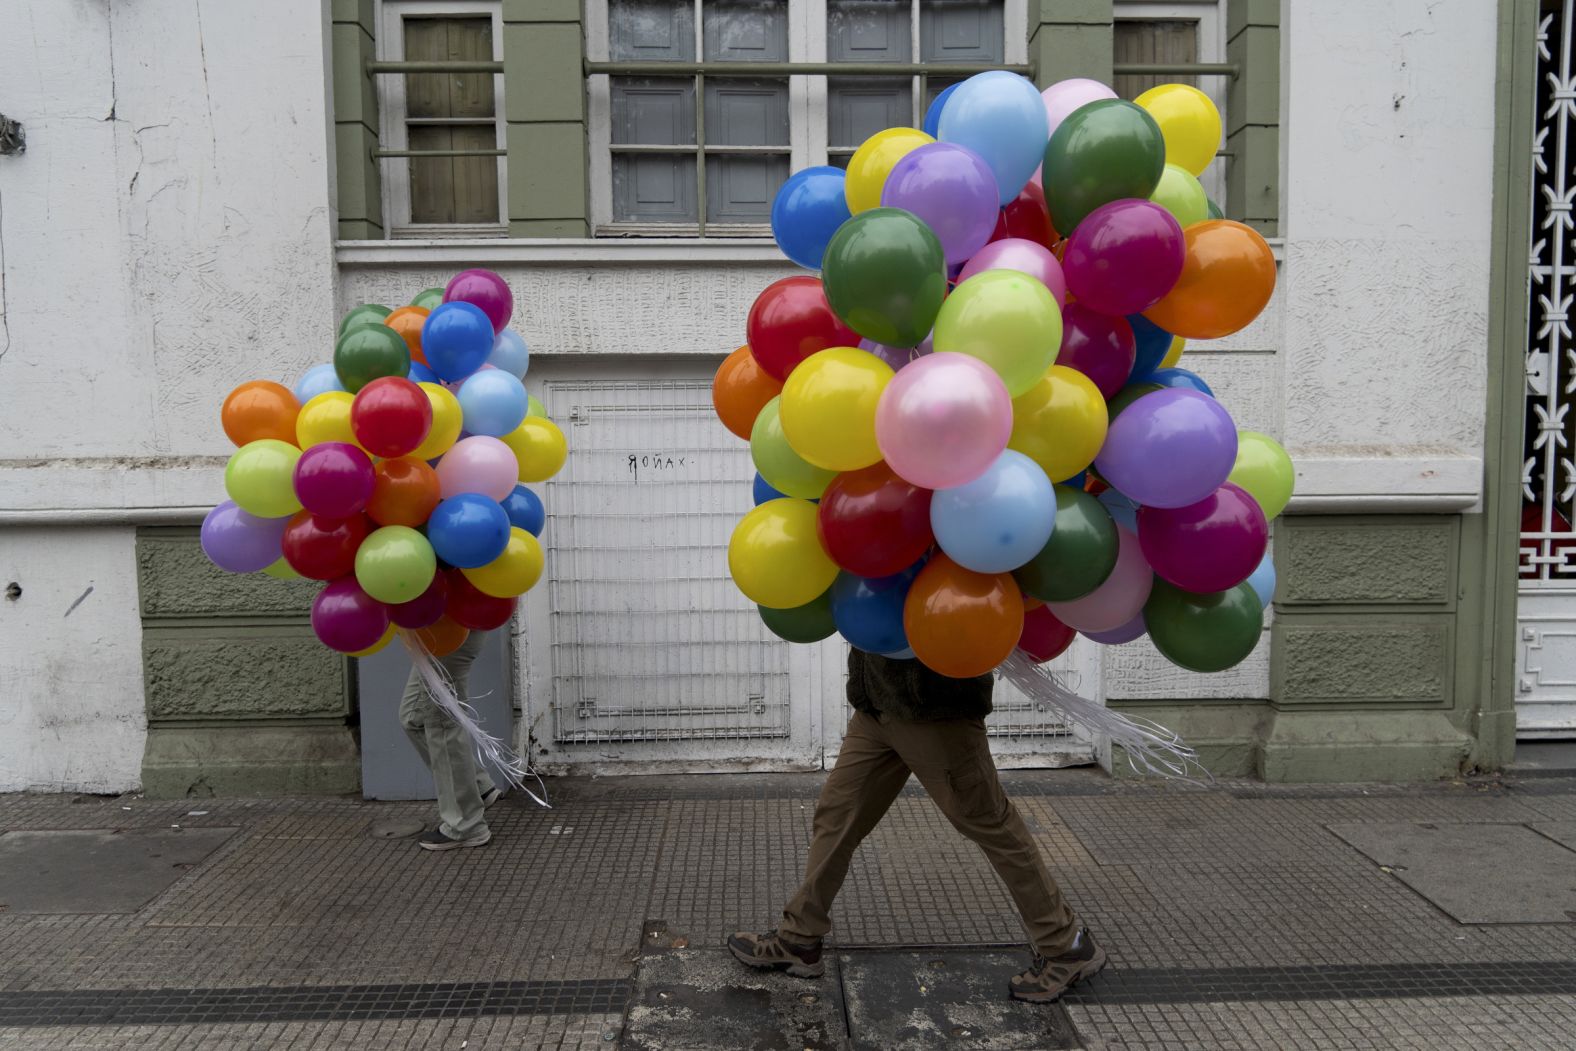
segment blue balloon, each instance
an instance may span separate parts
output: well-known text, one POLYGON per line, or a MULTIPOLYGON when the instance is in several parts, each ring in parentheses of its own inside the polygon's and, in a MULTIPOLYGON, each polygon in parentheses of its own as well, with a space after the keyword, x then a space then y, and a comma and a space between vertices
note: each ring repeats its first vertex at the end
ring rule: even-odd
POLYGON ((1160 366, 1171 346, 1173 336, 1142 315, 1136 314, 1126 316, 1132 327, 1135 339, 1135 362, 1126 383, 1148 382, 1150 377, 1160 366))
POLYGON ((424 382, 433 383, 440 382, 436 374, 426 365, 413 360, 407 378, 412 382, 420 383, 424 382))
POLYGON ((1084 490, 1088 475, 1087 469, 1058 484, 1071 488, 1079 490, 1084 490))
POLYGON ((456 395, 462 411, 463 429, 471 434, 501 437, 519 428, 529 408, 528 397, 520 378, 495 368, 478 372, 466 379, 460 387, 456 395))
POLYGON ((851 217, 845 194, 845 172, 832 166, 815 166, 795 172, 776 194, 771 211, 771 229, 779 247, 790 260, 808 269, 819 270, 826 247, 838 228, 851 217))
POLYGON ((540 537, 545 526, 545 509, 541 500, 534 492, 522 485, 517 485, 501 504, 512 525, 522 529, 536 537, 540 537))
POLYGON ((523 379, 529 369, 529 350, 523 338, 512 329, 507 328, 497 334, 493 348, 486 362, 497 369, 523 379))
POLYGON ((426 525, 427 537, 438 557, 453 566, 461 568, 476 568, 487 564, 502 554, 508 544, 511 523, 508 515, 500 504, 484 495, 475 493, 461 493, 440 502, 432 512, 426 525))
POLYGON ((1109 488, 1099 494, 1097 498, 1118 525, 1136 534, 1138 528, 1137 519, 1139 505, 1129 497, 1113 488, 1109 488))
POLYGON ((304 405, 312 398, 320 394, 332 391, 345 391, 346 389, 340 381, 334 365, 329 363, 312 366, 296 383, 292 391, 298 403, 304 405))
POLYGON ((922 130, 933 138, 938 137, 941 114, 947 102, 959 85, 955 83, 945 88, 932 102, 928 108, 922 124, 922 130))
POLYGON ((785 498, 786 495, 773 488, 757 471, 753 485, 753 498, 755 507, 774 499, 785 498))
POLYGON ((996 180, 1000 205, 1005 205, 1016 198, 1042 161, 1049 136, 1048 116, 1039 90, 1023 76, 999 69, 974 75, 960 84, 941 112, 938 123, 938 139, 971 148, 988 164, 996 180))
POLYGON ((908 649, 903 613, 906 595, 921 566, 917 565, 892 576, 867 580, 842 571, 831 586, 831 605, 834 622, 841 635, 854 647, 866 652, 885 655, 898 653, 908 649))
POLYGON ((961 486, 934 491, 930 511, 931 524, 941 550, 963 567, 982 573, 1006 572, 1018 568, 1038 554, 1052 534, 1057 504, 1053 485, 1039 465, 1022 453, 1009 449, 1003 451, 981 476, 961 486))
POLYGON ((1253 590, 1266 610, 1270 608, 1277 585, 1277 580, 1272 554, 1266 553, 1258 566, 1248 578, 1247 582, 1253 590))
POLYGON ((491 322, 481 309, 468 302, 456 301, 442 304, 432 310, 422 327, 422 348, 429 366, 442 380, 451 381, 463 379, 476 372, 492 352, 495 338, 491 322))
POLYGON ((1175 367, 1156 369, 1144 382, 1157 383, 1166 388, 1191 389, 1212 397, 1214 396, 1213 391, 1203 379, 1189 370, 1175 367))

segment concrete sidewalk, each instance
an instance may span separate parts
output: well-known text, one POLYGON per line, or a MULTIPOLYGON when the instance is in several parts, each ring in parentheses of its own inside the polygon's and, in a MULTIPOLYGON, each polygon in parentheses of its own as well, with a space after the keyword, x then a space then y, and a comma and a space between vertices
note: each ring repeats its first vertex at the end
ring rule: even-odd
POLYGON ((1111 968, 1056 1008, 1032 1008, 1005 1000, 1006 979, 1024 964, 1019 925, 995 876, 912 784, 858 856, 837 908, 829 974, 817 983, 746 973, 720 951, 726 932, 769 927, 798 878, 820 775, 657 777, 554 781, 551 811, 508 798, 489 813, 495 841, 486 848, 431 855, 400 835, 428 816, 427 806, 338 799, 165 801, 58 796, 0 796, 0 1046, 36 1048, 792 1048, 1571 1048, 1576 1022, 1576 781, 1552 775, 1419 786, 1275 786, 1227 781, 1205 789, 1117 783, 1087 769, 1007 774, 1007 783, 1073 903, 1111 952, 1111 968))

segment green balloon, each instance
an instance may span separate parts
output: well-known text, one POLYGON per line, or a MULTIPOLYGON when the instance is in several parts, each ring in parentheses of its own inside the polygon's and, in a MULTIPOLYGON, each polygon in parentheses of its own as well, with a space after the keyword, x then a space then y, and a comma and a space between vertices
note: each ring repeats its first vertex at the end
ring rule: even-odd
POLYGON ((767 628, 780 638, 793 643, 813 643, 829 637, 836 632, 831 605, 831 588, 812 601, 802 606, 784 609, 774 609, 763 606, 758 606, 760 617, 767 628))
POLYGON ((1043 187, 1053 224, 1064 236, 1069 235, 1088 214, 1103 205, 1124 198, 1148 199, 1158 185, 1165 165, 1165 141, 1157 124, 1145 110, 1123 99, 1097 100, 1076 110, 1063 121, 1049 139, 1044 153, 1043 187))
POLYGON ((1104 583, 1116 565, 1119 543, 1117 528, 1109 512, 1092 494, 1064 485, 1056 485, 1055 492, 1057 505, 1053 533, 1040 552, 1013 574, 1024 593, 1046 602, 1069 601, 1087 595, 1104 583))
POLYGON ((1206 198, 1208 213, 1208 218, 1213 220, 1224 219, 1224 214, 1217 203, 1212 199, 1206 198))
POLYGON ((338 378, 346 390, 354 394, 374 379, 389 376, 406 377, 410 370, 410 353, 404 339, 392 329, 380 324, 364 324, 347 330, 337 341, 333 361, 338 378))
POLYGON ((355 575, 358 583, 367 594, 378 601, 391 604, 409 602, 422 595, 432 583, 436 570, 436 555, 428 540, 416 529, 395 525, 376 529, 363 540, 355 555, 355 575))
POLYGON ((1143 615, 1150 638, 1160 653, 1173 663, 1188 670, 1205 673, 1219 672, 1240 664, 1254 649, 1262 637, 1263 608, 1251 585, 1245 582, 1227 591, 1205 594, 1188 593, 1156 577, 1143 615))
POLYGON ((363 324, 380 324, 391 312, 390 308, 379 304, 363 304, 352 309, 343 317, 339 329, 339 334, 343 334, 351 328, 363 324))
POLYGON ((1159 183, 1149 199, 1164 208, 1173 215, 1184 229, 1193 224, 1209 219, 1209 201, 1198 179, 1185 169, 1175 164, 1166 164, 1159 183))
POLYGON ((779 419, 780 396, 773 398, 762 408, 753 425, 750 442, 753 463, 763 479, 773 488, 787 496, 811 500, 819 499, 837 473, 814 466, 798 455, 788 443, 779 419))
POLYGON ((528 408, 527 415, 540 417, 546 419, 548 415, 542 402, 534 395, 528 394, 528 408))
POLYGON ((431 310, 442 304, 444 300, 445 288, 429 288, 416 295, 411 301, 410 305, 431 310))
POLYGON ((1112 420, 1135 401, 1145 395, 1164 389, 1159 383, 1146 382, 1124 386, 1108 403, 1108 417, 1112 420))
POLYGON ((1046 286, 1028 274, 1012 269, 991 269, 968 279, 952 290, 935 319, 934 347, 937 352, 958 352, 981 359, 1000 376, 1012 398, 1020 396, 1036 385, 1055 361, 1062 338, 1062 316, 1057 302, 1046 286))
POLYGON ((861 336, 892 347, 916 347, 931 331, 947 290, 945 259, 939 239, 919 217, 901 209, 881 207, 864 211, 841 223, 824 253, 822 275, 825 294, 834 312, 861 336))
POLYGON ((289 443, 278 439, 261 439, 242 446, 231 455, 224 472, 224 483, 227 494, 242 510, 259 517, 276 518, 292 515, 302 508, 294 490, 293 475, 302 450, 289 443))

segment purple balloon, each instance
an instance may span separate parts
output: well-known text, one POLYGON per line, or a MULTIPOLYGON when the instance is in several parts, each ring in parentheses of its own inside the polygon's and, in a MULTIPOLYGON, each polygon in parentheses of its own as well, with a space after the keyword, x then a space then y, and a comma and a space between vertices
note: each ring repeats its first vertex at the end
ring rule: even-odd
POLYGON ((1237 432, 1229 413, 1215 399, 1191 389, 1163 389, 1140 397, 1111 421, 1105 442, 1094 464, 1101 478, 1144 507, 1179 508, 1202 500, 1225 482, 1234 466, 1237 452, 1237 432))
POLYGON ((1110 631, 1084 632, 1085 637, 1105 645, 1118 645, 1133 641, 1145 634, 1147 630, 1142 611, 1128 622, 1110 631))
POLYGON ((375 474, 371 460, 365 452, 356 446, 341 442, 325 442, 305 449, 298 460, 294 472, 294 490, 303 507, 313 514, 331 518, 345 518, 364 510, 373 492, 375 474))
POLYGON ((999 215, 997 181, 984 159, 968 148, 948 141, 925 144, 903 156, 893 167, 882 189, 881 205, 911 211, 933 230, 942 244, 947 263, 954 266, 970 258, 988 242, 999 215))
POLYGON ((345 653, 354 653, 369 648, 380 640, 390 624, 388 608, 365 593, 353 577, 347 576, 328 583, 314 600, 311 612, 311 625, 319 640, 332 649, 345 653))
POLYGON ((1061 264, 1050 250, 1036 242, 1021 238, 1004 238, 988 244, 973 255, 956 279, 960 283, 981 272, 992 269, 1012 269, 1028 274, 1045 285, 1056 299, 1059 306, 1066 306, 1067 287, 1061 264))
POLYGON ((512 317, 513 303, 512 293, 503 278, 488 269, 470 269, 461 272, 449 281, 444 291, 444 302, 464 301, 475 305, 485 313, 492 324, 495 333, 502 331, 512 317))
POLYGON ((232 501, 226 500, 206 515, 200 530, 200 546, 213 563, 225 571, 235 573, 258 572, 281 558, 282 536, 290 517, 264 518, 253 515, 241 509, 232 501))
POLYGON ((910 348, 893 347, 867 339, 861 339, 857 347, 873 354, 896 371, 912 361, 934 352, 933 333, 927 336, 917 346, 910 348))
POLYGON ((1136 360, 1136 343, 1132 326, 1125 317, 1103 314, 1075 301, 1064 308, 1062 340, 1056 363, 1076 370, 1091 380, 1107 400, 1115 396, 1126 383, 1136 360))
POLYGON ((1125 199, 1108 203, 1092 211, 1069 236, 1063 260, 1068 289, 1077 300, 1102 313, 1116 315, 1139 314, 1155 304, 1169 292, 1181 274, 1185 256, 1185 240, 1179 223, 1166 209, 1149 201, 1125 199))
POLYGON ((1199 502, 1178 508, 1143 507, 1138 514, 1138 533, 1144 555, 1157 575, 1185 591, 1204 594, 1228 590, 1250 577, 1266 553, 1268 524, 1258 503, 1245 490, 1228 482, 1199 502))
POLYGON ((413 630, 428 627, 440 620, 446 609, 449 591, 447 578, 443 572, 434 573, 432 582, 420 596, 409 601, 389 606, 388 610, 390 619, 396 626, 413 630))

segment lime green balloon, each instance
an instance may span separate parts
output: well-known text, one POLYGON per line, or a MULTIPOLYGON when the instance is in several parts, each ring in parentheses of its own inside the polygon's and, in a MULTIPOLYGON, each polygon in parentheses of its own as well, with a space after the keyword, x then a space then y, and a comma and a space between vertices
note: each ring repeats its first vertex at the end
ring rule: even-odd
POLYGON ((1237 459, 1228 480, 1247 491, 1259 505, 1267 519, 1273 519, 1283 511, 1293 494, 1295 477, 1292 461, 1282 446, 1272 438, 1259 432, 1239 431, 1237 459))
POLYGON ((528 408, 527 415, 540 417, 545 419, 549 417, 542 402, 534 395, 528 394, 528 408))
POLYGON ((1065 236, 1070 235, 1083 218, 1100 206, 1124 198, 1147 199, 1155 191, 1165 166, 1165 142, 1159 127, 1147 111, 1120 98, 1094 101, 1074 111, 1058 126, 1045 147, 1042 183, 1053 226, 1065 236))
POLYGON ((294 570, 282 556, 261 571, 261 572, 270 577, 282 580, 291 580, 302 579, 301 575, 294 570))
POLYGON ((822 279, 826 297, 834 312, 858 334, 891 347, 914 347, 929 335, 945 297, 947 285, 945 259, 941 243, 933 231, 915 215, 899 208, 872 208, 844 221, 832 238, 823 256, 822 279))
POLYGON ((430 311, 443 303, 446 289, 434 287, 424 290, 411 299, 410 305, 423 308, 430 311))
POLYGON ((368 324, 381 324, 391 312, 389 307, 378 304, 363 304, 352 309, 343 317, 339 329, 339 334, 343 334, 350 329, 359 325, 368 324))
POLYGON ((336 345, 333 363, 340 382, 348 392, 354 394, 374 379, 390 376, 406 377, 410 370, 410 351, 403 338, 394 329, 382 324, 364 324, 351 328, 341 335, 336 345))
POLYGON ((1156 577, 1151 595, 1144 608, 1144 621, 1152 641, 1161 654, 1178 666, 1195 672, 1210 673, 1222 671, 1241 663, 1254 649, 1260 640, 1263 626, 1263 608, 1251 585, 1245 582, 1227 591, 1204 594, 1189 593, 1156 577))
POLYGON ((1145 395, 1164 389, 1159 383, 1146 382, 1145 383, 1131 384, 1122 388, 1108 403, 1108 413, 1109 419, 1114 421, 1118 414, 1123 411, 1134 402, 1145 395))
POLYGON ((436 570, 436 557, 433 549, 425 537, 413 528, 398 525, 379 528, 368 535, 357 550, 355 558, 355 576, 362 589, 375 600, 390 604, 409 602, 422 595, 432 583, 436 570))
POLYGON ((1052 535, 1040 552, 1012 573, 1024 593, 1046 602, 1069 601, 1087 595, 1104 583, 1116 565, 1119 548, 1119 536, 1113 518, 1096 497, 1082 490, 1058 484, 1055 491, 1057 505, 1052 535))
POLYGON ((1159 183, 1149 199, 1164 208, 1174 216, 1183 228, 1210 218, 1209 201, 1198 179, 1191 173, 1178 165, 1166 164, 1159 183))
POLYGON ((242 445, 230 458, 225 469, 224 481, 227 494, 241 509, 259 517, 276 518, 295 514, 302 506, 293 488, 293 474, 302 450, 279 439, 263 439, 242 445))
POLYGON ((809 500, 819 499, 838 472, 818 468, 806 461, 793 450, 782 428, 779 416, 780 397, 773 397, 760 411, 752 429, 750 444, 755 467, 765 481, 779 492, 792 497, 809 500))
POLYGON ((936 351, 961 353, 984 360, 1001 378, 1014 399, 1034 386, 1055 362, 1062 338, 1062 317, 1057 301, 1043 283, 1022 272, 1006 268, 985 271, 959 284, 947 298, 936 319, 933 344, 936 351))
POLYGON ((783 609, 758 606, 760 617, 767 628, 780 638, 793 643, 813 643, 829 637, 837 631, 833 617, 831 603, 831 588, 812 601, 802 606, 783 609))

